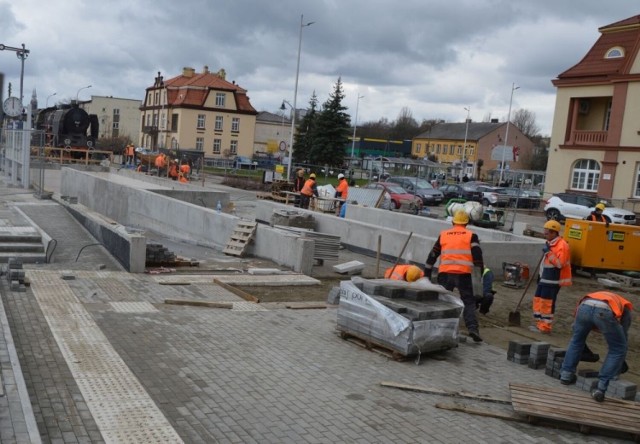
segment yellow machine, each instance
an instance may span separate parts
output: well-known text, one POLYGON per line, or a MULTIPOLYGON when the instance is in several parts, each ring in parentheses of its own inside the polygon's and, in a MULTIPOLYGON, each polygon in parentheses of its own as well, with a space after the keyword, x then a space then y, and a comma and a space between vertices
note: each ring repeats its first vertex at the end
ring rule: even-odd
POLYGON ((571 256, 571 264, 579 267, 631 271, 640 271, 640 226, 634 226, 614 224, 607 226, 603 223, 582 220, 566 219, 563 238, 570 244, 571 256))

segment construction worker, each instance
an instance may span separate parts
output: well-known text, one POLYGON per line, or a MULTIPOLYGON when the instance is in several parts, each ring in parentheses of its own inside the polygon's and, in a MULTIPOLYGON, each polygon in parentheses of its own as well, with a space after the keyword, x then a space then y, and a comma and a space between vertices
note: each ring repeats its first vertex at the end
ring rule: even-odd
POLYGON ((483 270, 482 277, 482 281, 483 293, 481 297, 476 299, 476 306, 481 314, 487 314, 494 300, 494 296, 497 292, 493 289, 494 275, 491 269, 485 266, 483 270))
POLYGON ((188 181, 189 179, 191 168, 186 159, 184 159, 182 164, 179 166, 179 170, 182 174, 184 178, 188 181))
POLYGON ((316 173, 311 173, 309 177, 305 182, 301 191, 301 198, 300 207, 305 209, 309 208, 310 201, 312 196, 318 197, 318 194, 316 180, 316 173))
POLYGON ((131 165, 132 166, 135 164, 134 159, 134 146, 131 142, 126 147, 125 152, 126 150, 126 155, 127 159, 126 161, 127 165, 131 165))
POLYGON ((633 306, 630 302, 618 294, 607 291, 599 291, 585 295, 578 304, 576 311, 572 337, 568 346, 561 369, 560 382, 564 385, 569 385, 575 383, 577 379, 575 372, 584 348, 586 339, 592 330, 601 331, 607 343, 608 349, 607 355, 599 373, 597 386, 591 391, 592 398, 598 402, 603 402, 610 381, 628 370, 625 360, 628 347, 628 330, 631 323, 633 306))
POLYGON ((336 207, 336 215, 339 215, 341 207, 347 199, 349 186, 348 182, 343 174, 339 172, 338 176, 338 184, 335 193, 334 198, 339 198, 343 200, 343 201, 339 203, 336 207))
POLYGON ((423 271, 418 267, 414 265, 406 264, 404 265, 397 265, 386 270, 384 276, 386 279, 399 280, 410 282, 413 282, 425 276, 424 275, 423 271))
MULTIPOLYGON (((300 193, 303 187, 305 182, 304 173, 304 168, 298 168, 296 172, 296 176, 294 180, 294 184, 293 191, 297 193, 300 193)), ((295 198, 294 206, 300 207, 300 195, 298 194, 295 198)))
POLYGON ((169 177, 173 180, 178 180, 179 173, 178 166, 178 159, 175 159, 170 162, 168 173, 169 177))
POLYGON ((479 332, 478 322, 475 314, 476 300, 473 290, 472 273, 474 266, 484 269, 482 253, 477 235, 466 228, 469 221, 469 215, 463 210, 459 210, 453 217, 453 228, 441 232, 428 256, 425 267, 425 276, 430 279, 436 261, 440 256, 440 263, 437 282, 450 291, 457 287, 464 305, 463 318, 470 337, 476 342, 482 342, 479 332))
POLYGON ((559 234, 561 228, 560 223, 551 219, 544 224, 544 234, 546 242, 543 248, 543 256, 540 268, 540 276, 533 301, 533 315, 537 325, 529 327, 532 332, 551 333, 556 299, 561 286, 568 286, 572 284, 570 256, 570 249, 568 244, 559 234))
POLYGON ((594 210, 584 220, 590 221, 606 223, 608 227, 612 220, 607 216, 603 214, 605 207, 604 203, 597 203, 594 210))
POLYGON ((156 158, 154 163, 156 168, 158 172, 158 176, 164 175, 163 174, 167 166, 167 159, 165 154, 161 152, 156 158))

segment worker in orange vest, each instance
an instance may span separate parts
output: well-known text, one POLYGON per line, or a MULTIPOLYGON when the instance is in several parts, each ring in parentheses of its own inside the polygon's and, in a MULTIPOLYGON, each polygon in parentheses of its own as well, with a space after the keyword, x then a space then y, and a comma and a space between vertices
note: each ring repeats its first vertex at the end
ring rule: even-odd
POLYGON ((615 293, 607 291, 597 291, 586 295, 578 304, 575 314, 575 321, 573 327, 573 333, 563 361, 560 377, 560 382, 564 385, 569 385, 575 383, 577 379, 575 372, 584 348, 587 337, 592 330, 601 331, 607 343, 608 349, 607 355, 599 373, 597 386, 591 391, 592 398, 598 402, 603 402, 610 381, 628 370, 625 360, 628 348, 628 330, 631 323, 633 306, 628 300, 615 293))
POLYGON ((159 176, 163 175, 166 170, 167 164, 167 159, 165 154, 161 153, 156 157, 155 161, 155 165, 158 171, 158 176, 159 176))
POLYGON ((424 277, 424 273, 418 266, 407 264, 402 265, 397 265, 386 270, 384 276, 386 279, 399 280, 410 282, 413 282, 423 277, 424 277))
POLYGON ((430 279, 436 261, 440 256, 440 264, 436 281, 450 291, 457 287, 464 305, 463 318, 470 337, 476 342, 482 342, 479 332, 479 327, 475 312, 476 308, 476 300, 473 289, 472 278, 472 272, 475 265, 481 272, 484 268, 482 252, 477 235, 466 228, 469 221, 469 215, 463 210, 459 210, 453 217, 453 228, 441 232, 428 256, 425 267, 425 276, 430 279))
POLYGON ((345 177, 341 172, 338 176, 338 184, 336 188, 335 196, 333 197, 342 199, 343 201, 336 205, 336 216, 340 213, 341 206, 346 202, 348 195, 349 186, 348 182, 345 177))
POLYGON ((180 167, 180 171, 187 180, 188 181, 191 169, 191 168, 187 161, 185 159, 180 167))
POLYGON ((311 197, 315 196, 318 197, 318 194, 316 180, 316 173, 311 173, 309 177, 305 183, 301 191, 301 200, 300 207, 306 209, 310 208, 309 207, 311 197))
POLYGON ((169 177, 173 180, 178 180, 179 175, 178 164, 178 159, 175 159, 170 162, 168 173, 169 177))
POLYGON ((569 245, 559 234, 561 227, 560 223, 554 220, 549 220, 544 225, 544 235, 547 241, 542 249, 544 254, 540 268, 540 276, 533 301, 533 314, 536 324, 529 327, 532 332, 551 333, 556 301, 560 288, 572 285, 572 280, 569 245))
POLYGON ((596 204, 594 210, 584 219, 588 221, 600 222, 604 223, 608 226, 611 222, 611 219, 607 216, 603 214, 605 207, 604 203, 600 203, 596 204))
POLYGON ((133 166, 135 164, 134 159, 134 147, 132 143, 129 143, 126 147, 126 155, 127 159, 126 161, 127 165, 131 165, 133 166))

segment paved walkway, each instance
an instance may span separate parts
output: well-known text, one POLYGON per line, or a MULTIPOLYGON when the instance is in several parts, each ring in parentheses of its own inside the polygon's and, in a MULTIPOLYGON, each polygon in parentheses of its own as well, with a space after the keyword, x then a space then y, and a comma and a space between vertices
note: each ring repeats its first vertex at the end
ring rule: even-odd
MULTIPOLYGON (((31 201, 27 196, 20 208, 47 231, 56 231, 60 262, 28 267, 31 285, 26 292, 10 292, 4 280, 0 286, 2 301, 29 397, 3 397, 0 404, 0 436, 2 443, 25 442, 24 402, 29 398, 40 437, 44 442, 69 443, 133 442, 242 443, 314 443, 481 442, 500 443, 523 442, 617 442, 611 439, 441 410, 434 404, 453 399, 381 387, 380 381, 393 381, 508 398, 509 381, 559 388, 558 382, 535 370, 509 362, 504 351, 486 344, 464 343, 437 359, 423 358, 421 363, 393 361, 338 338, 336 331, 336 310, 286 310, 275 304, 249 304, 210 281, 196 279, 192 285, 167 285, 154 276, 127 274, 99 248, 76 263, 73 251, 93 240, 67 220, 48 202, 31 201), (167 299, 199 299, 233 303, 233 310, 163 304, 167 299), (22 417, 12 417, 13 412, 23 412, 22 417)), ((7 370, 5 356, 9 341, 0 341, 3 379, 7 370)), ((483 403, 476 407, 507 412, 509 407, 483 403)), ((4 223, 21 224, 23 219, 13 214, 4 223)), ((13 212, 12 204, 4 202, 5 210, 13 212)))

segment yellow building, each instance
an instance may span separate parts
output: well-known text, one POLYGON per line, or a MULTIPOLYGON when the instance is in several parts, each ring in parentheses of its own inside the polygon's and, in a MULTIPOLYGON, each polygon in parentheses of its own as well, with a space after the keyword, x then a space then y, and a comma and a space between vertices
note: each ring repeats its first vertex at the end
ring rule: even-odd
POLYGON ((205 158, 233 158, 238 155, 252 157, 254 147, 254 135, 257 112, 250 103, 245 90, 241 88, 233 82, 227 82, 224 69, 212 74, 205 65, 202 73, 196 73, 194 68, 185 67, 181 75, 166 80, 158 73, 153 86, 146 89, 145 99, 141 107, 142 128, 141 145, 150 149, 163 148, 203 151, 205 158))
POLYGON ((573 191, 619 200, 640 199, 640 100, 640 16, 635 16, 600 28, 600 37, 579 63, 559 75, 553 82, 557 89, 556 101, 550 146, 545 188, 546 193, 573 191))

